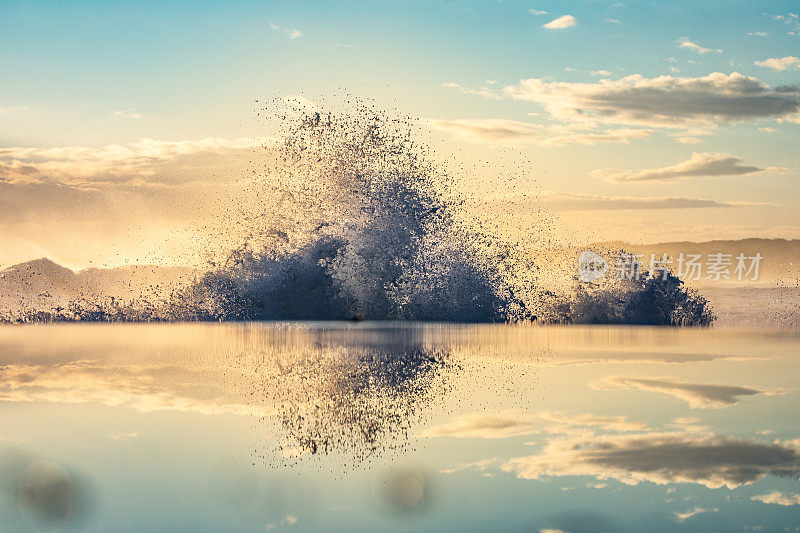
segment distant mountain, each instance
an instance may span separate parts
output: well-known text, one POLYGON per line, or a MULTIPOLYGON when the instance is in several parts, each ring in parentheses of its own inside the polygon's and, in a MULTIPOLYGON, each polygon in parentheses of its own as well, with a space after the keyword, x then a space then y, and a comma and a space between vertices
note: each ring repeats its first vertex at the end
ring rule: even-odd
MULTIPOLYGON (((665 253, 672 262, 673 271, 676 267, 676 259, 681 255, 702 255, 701 263, 707 263, 709 255, 722 253, 730 256, 733 264, 730 268, 732 279, 736 256, 743 253, 746 258, 761 255, 758 280, 756 283, 746 280, 740 282, 736 280, 720 281, 701 279, 690 284, 701 286, 713 284, 760 286, 798 286, 800 279, 800 240, 751 238, 736 240, 718 240, 702 242, 681 241, 650 244, 634 244, 618 241, 603 242, 580 246, 547 249, 541 253, 547 256, 550 267, 557 265, 571 276, 577 271, 577 258, 583 250, 592 250, 604 256, 612 267, 621 252, 643 255, 640 259, 645 269, 649 266, 651 253, 660 259, 665 253)), ((705 278, 705 268, 701 277, 705 278)))
POLYGON ((134 265, 107 269, 93 268, 75 272, 46 258, 42 258, 15 265, 0 271, 0 309, 11 310, 27 307, 38 309, 67 305, 68 301, 83 298, 92 299, 110 297, 125 300, 141 297, 156 298, 167 296, 174 288, 190 282, 194 279, 195 273, 193 269, 181 267, 167 267, 152 265, 134 265))
MULTIPOLYGON (((740 323, 741 316, 769 315, 771 321, 797 323, 800 304, 800 240, 770 239, 743 239, 702 242, 672 242, 653 244, 633 244, 622 242, 603 242, 590 245, 532 250, 532 262, 540 266, 538 288, 551 290, 570 289, 577 274, 577 259, 582 250, 592 250, 603 255, 612 268, 620 251, 642 255, 642 263, 648 267, 650 253, 660 257, 665 254, 674 259, 681 254, 699 254, 705 259, 709 254, 722 253, 736 257, 740 252, 749 258, 760 252, 762 258, 758 282, 701 280, 687 282, 688 286, 697 288, 711 300, 718 314, 733 317, 740 323)), ((153 301, 168 297, 174 289, 192 282, 200 272, 190 268, 149 265, 133 265, 106 269, 92 268, 75 272, 48 259, 44 258, 18 264, 0 271, 0 315, 23 308, 45 310, 67 305, 70 301, 83 298, 94 300, 110 297, 125 301, 143 297, 153 301)))

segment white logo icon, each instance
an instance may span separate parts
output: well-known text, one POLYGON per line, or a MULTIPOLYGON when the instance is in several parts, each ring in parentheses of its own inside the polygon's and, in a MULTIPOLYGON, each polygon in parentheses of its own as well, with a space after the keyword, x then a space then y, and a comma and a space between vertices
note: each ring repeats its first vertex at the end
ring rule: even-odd
POLYGON ((591 251, 582 251, 579 257, 578 266, 579 279, 584 282, 593 282, 602 278, 606 275, 608 268, 607 262, 603 257, 596 253, 591 251))

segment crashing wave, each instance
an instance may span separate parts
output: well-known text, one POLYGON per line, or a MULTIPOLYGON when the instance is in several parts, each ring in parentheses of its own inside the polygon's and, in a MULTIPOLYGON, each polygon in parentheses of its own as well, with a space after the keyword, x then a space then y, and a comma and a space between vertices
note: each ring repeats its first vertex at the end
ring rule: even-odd
POLYGON ((266 246, 256 240, 233 252, 224 265, 203 275, 198 282, 178 295, 180 306, 193 316, 209 319, 348 319, 493 322, 523 318, 527 306, 514 295, 512 277, 506 274, 501 254, 508 256, 507 247, 493 242, 461 220, 461 202, 450 194, 450 179, 427 161, 422 150, 413 143, 409 122, 390 118, 367 107, 360 107, 355 113, 342 115, 303 112, 296 127, 289 130, 281 151, 280 164, 269 177, 288 201, 279 205, 280 215, 269 217, 277 227, 258 227, 254 233, 270 243, 266 246))
POLYGON ((645 271, 639 279, 615 280, 601 286, 588 283, 578 283, 571 294, 558 295, 550 292, 542 293, 546 304, 541 308, 545 311, 539 318, 541 322, 563 324, 612 324, 678 326, 710 326, 716 318, 709 305, 708 300, 694 290, 687 289, 679 278, 671 274, 651 278, 645 271))
POLYGON ((269 195, 278 199, 266 213, 247 213, 241 219, 250 221, 249 238, 220 264, 214 266, 188 286, 173 291, 166 299, 133 301, 82 299, 55 310, 28 309, 8 319, 13 321, 290 320, 390 320, 468 322, 538 322, 708 325, 714 320, 705 300, 685 292, 676 277, 597 290, 581 288, 567 298, 536 289, 537 267, 516 248, 495 237, 467 215, 448 175, 435 166, 424 147, 415 144, 412 121, 392 117, 360 103, 355 111, 337 114, 298 109, 286 114, 284 137, 275 165, 263 173, 253 196, 269 195))

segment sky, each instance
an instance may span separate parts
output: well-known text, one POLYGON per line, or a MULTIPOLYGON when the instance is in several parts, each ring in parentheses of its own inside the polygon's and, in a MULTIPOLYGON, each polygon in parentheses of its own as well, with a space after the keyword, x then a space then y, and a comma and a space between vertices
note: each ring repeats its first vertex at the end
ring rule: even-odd
POLYGON ((0 63, 5 67, 0 92, 0 267, 45 255, 74 268, 132 262, 182 262, 197 245, 202 228, 226 213, 225 199, 248 172, 248 154, 268 140, 258 100, 292 97, 316 106, 356 96, 418 119, 438 157, 472 170, 459 178, 458 186, 473 197, 477 216, 498 219, 510 234, 534 233, 542 207, 556 219, 554 238, 589 241, 620 240, 643 243, 754 237, 800 238, 800 39, 800 10, 795 2, 486 1, 364 2, 10 2, 0 3, 0 63))

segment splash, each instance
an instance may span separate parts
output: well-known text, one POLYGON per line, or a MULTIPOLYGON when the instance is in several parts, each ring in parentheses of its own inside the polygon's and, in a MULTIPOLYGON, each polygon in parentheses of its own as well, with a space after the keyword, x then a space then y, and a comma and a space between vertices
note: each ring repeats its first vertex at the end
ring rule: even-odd
POLYGON ((268 173, 269 184, 282 198, 269 218, 271 225, 254 228, 253 238, 230 255, 224 265, 205 274, 198 282, 180 295, 181 307, 193 317, 224 320, 257 319, 346 319, 492 322, 520 319, 526 312, 525 302, 514 295, 513 277, 507 272, 509 249, 493 241, 463 220, 462 200, 452 193, 452 179, 433 165, 413 139, 411 121, 389 117, 361 104, 354 113, 337 114, 301 111, 296 125, 289 129, 279 157, 280 163, 268 173))
POLYGON ((540 322, 562 324, 616 324, 672 326, 710 326, 716 319, 707 299, 694 290, 686 288, 680 279, 670 274, 653 278, 645 271, 640 279, 613 280, 608 283, 596 285, 585 283, 577 283, 572 293, 560 294, 546 292, 542 293, 543 313, 539 318, 540 322))
POLYGON ((435 163, 427 147, 416 142, 418 122, 393 115, 358 101, 343 112, 325 112, 301 106, 268 110, 267 116, 280 118, 279 146, 264 146, 264 161, 253 160, 250 201, 230 217, 245 230, 238 246, 189 284, 171 291, 167 297, 126 300, 83 297, 57 309, 26 309, 6 320, 17 322, 74 321, 377 320, 472 322, 611 323, 669 325, 709 325, 714 319, 704 298, 685 291, 677 278, 598 287, 582 285, 572 293, 556 294, 538 288, 538 272, 548 256, 534 257, 483 227, 465 208, 465 199, 456 192, 453 178, 435 163))

